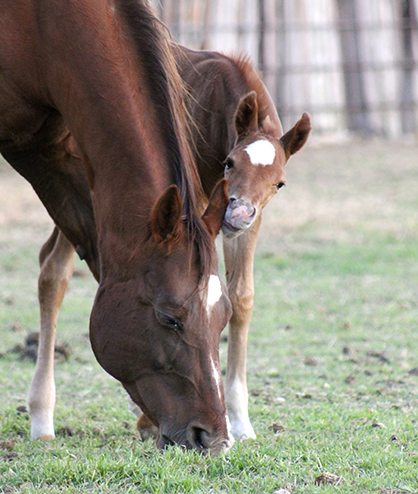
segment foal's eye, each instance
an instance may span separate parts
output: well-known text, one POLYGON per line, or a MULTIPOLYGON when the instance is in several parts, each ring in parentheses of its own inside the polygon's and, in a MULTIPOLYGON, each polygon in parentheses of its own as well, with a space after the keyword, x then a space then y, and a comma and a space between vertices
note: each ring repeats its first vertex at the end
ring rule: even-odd
POLYGON ((278 182, 280 183, 276 183, 275 185, 277 189, 279 189, 285 186, 285 182, 278 182))
POLYGON ((225 164, 225 168, 228 170, 234 167, 234 163, 232 159, 228 157, 225 161, 224 164, 225 164))
POLYGON ((179 331, 182 330, 182 325, 180 321, 165 313, 161 311, 157 310, 156 313, 157 318, 161 324, 175 331, 179 331))

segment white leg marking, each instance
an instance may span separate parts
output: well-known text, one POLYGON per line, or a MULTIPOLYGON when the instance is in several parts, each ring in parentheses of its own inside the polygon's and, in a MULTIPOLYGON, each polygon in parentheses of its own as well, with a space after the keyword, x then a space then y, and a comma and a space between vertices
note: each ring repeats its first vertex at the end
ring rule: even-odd
POLYGON ((273 164, 276 152, 274 147, 272 143, 264 139, 258 140, 248 145, 245 149, 253 165, 260 165, 264 166, 273 164))
POLYGON ((226 447, 226 450, 230 449, 233 445, 235 441, 233 434, 232 436, 231 428, 231 424, 228 415, 226 415, 226 420, 228 436, 229 441, 226 447))
POLYGON ((50 439, 55 437, 53 419, 55 400, 55 386, 53 376, 39 379, 39 373, 37 374, 32 382, 28 403, 28 405, 31 421, 31 435, 32 439, 50 439))
POLYGON ((231 430, 233 437, 237 440, 255 438, 256 436, 250 421, 248 414, 248 398, 246 390, 241 381, 237 376, 227 390, 226 397, 227 407, 231 425, 231 430))

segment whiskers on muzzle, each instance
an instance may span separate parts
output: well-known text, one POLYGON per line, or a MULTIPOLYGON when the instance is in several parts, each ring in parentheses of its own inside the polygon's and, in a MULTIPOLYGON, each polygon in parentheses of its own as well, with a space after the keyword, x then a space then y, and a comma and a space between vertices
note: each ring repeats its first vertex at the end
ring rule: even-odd
POLYGON ((194 450, 203 454, 210 454, 217 457, 221 452, 226 451, 232 446, 232 441, 223 435, 215 435, 211 434, 206 430, 198 425, 191 425, 186 428, 174 431, 165 431, 161 433, 157 441, 157 446, 162 449, 177 445, 188 450, 194 450))

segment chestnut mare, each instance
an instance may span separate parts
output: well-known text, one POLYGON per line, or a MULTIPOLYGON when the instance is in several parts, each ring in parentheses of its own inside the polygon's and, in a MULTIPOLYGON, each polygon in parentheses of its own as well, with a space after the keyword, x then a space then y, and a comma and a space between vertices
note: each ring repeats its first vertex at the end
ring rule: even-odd
MULTIPOLYGON (((246 376, 246 359, 247 337, 251 317, 254 291, 253 282, 253 261, 262 210, 267 203, 285 183, 285 166, 290 156, 296 152, 305 144, 311 129, 310 118, 306 113, 284 136, 276 109, 265 87, 253 66, 244 58, 234 59, 215 52, 194 51, 176 45, 172 47, 182 78, 186 82, 190 94, 187 100, 189 114, 194 120, 190 125, 192 132, 192 147, 206 194, 209 198, 219 179, 226 175, 229 180, 229 203, 222 227, 227 282, 229 295, 233 308, 233 315, 230 321, 226 383, 226 399, 232 434, 236 438, 254 438, 255 434, 248 416, 246 376)), ((51 270, 43 260, 48 256, 49 262, 54 263, 57 282, 61 273, 64 291, 72 272, 74 247, 56 230, 41 252, 41 281, 51 270)), ((59 305, 46 306, 41 306, 41 312, 58 311, 59 305)), ((152 425, 143 416, 138 423, 141 428, 152 425)))
MULTIPOLYGON (((214 238, 221 226, 228 200, 225 181, 219 184, 202 219, 196 216, 199 181, 187 143, 179 79, 165 34, 145 2, 127 0, 5 0, 0 7, 0 151, 9 163, 30 182, 58 227, 86 260, 100 283, 91 314, 90 337, 95 356, 104 369, 121 382, 131 397, 159 429, 159 446, 177 443, 187 447, 218 452, 230 445, 223 391, 219 370, 219 335, 231 315, 231 306, 218 276, 214 238)), ((29 408, 32 424, 32 437, 47 439, 54 436, 53 413, 55 398, 53 355, 57 311, 47 313, 43 308, 39 356, 29 395, 29 408)), ((40 281, 40 306, 61 304, 67 282, 57 279, 46 249, 40 254, 43 267, 49 265, 49 274, 43 271, 40 281)))

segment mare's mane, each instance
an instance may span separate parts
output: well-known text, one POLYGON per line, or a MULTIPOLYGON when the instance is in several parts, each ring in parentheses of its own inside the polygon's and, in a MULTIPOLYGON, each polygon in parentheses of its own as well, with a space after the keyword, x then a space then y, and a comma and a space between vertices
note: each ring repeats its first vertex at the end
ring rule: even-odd
POLYGON ((136 0, 118 0, 118 9, 122 14, 140 54, 141 61, 144 67, 151 99, 156 109, 156 117, 166 145, 166 157, 173 174, 173 179, 179 190, 183 205, 183 222, 187 227, 189 236, 196 245, 199 253, 202 276, 208 275, 214 250, 213 243, 209 234, 197 215, 203 193, 200 180, 187 139, 189 130, 186 119, 185 98, 185 88, 182 80, 178 73, 176 63, 170 49, 171 40, 165 27, 156 17, 147 3, 136 0))
POLYGON ((177 72, 175 63, 170 51, 166 36, 162 29, 161 24, 148 6, 137 0, 118 0, 119 10, 122 14, 134 40, 144 68, 144 73, 147 80, 149 93, 156 110, 156 117, 160 128, 163 133, 167 159, 172 169, 174 181, 178 187, 185 206, 185 214, 192 213, 195 199, 195 192, 193 188, 198 183, 197 172, 193 173, 194 168, 185 135, 186 123, 183 113, 183 85, 180 77, 177 72))

